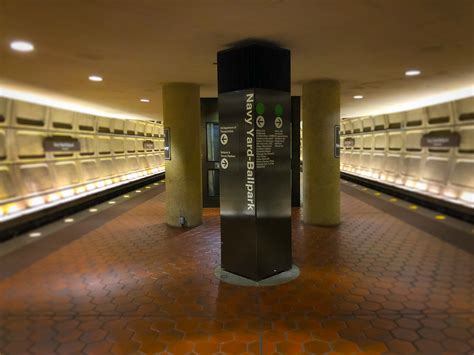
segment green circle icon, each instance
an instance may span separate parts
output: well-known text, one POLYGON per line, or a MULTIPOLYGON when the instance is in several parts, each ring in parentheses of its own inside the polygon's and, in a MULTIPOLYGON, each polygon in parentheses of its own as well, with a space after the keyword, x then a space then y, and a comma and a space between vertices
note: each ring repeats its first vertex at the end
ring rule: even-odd
POLYGON ((275 107, 275 113, 277 117, 281 117, 283 114, 283 106, 281 104, 277 104, 275 107))
POLYGON ((263 103, 257 103, 256 108, 256 112, 260 115, 261 115, 265 112, 265 108, 263 103))

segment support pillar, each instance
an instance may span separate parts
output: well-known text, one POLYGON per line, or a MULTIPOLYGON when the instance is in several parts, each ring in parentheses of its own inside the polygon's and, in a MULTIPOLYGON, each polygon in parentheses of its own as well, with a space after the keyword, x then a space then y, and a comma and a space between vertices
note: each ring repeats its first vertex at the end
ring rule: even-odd
POLYGON ((200 91, 198 85, 187 83, 170 83, 163 86, 163 105, 164 127, 169 128, 170 140, 170 160, 166 160, 165 166, 166 170, 166 221, 168 225, 180 227, 193 227, 202 223, 202 184, 200 130, 200 91))
POLYGON ((218 77, 220 137, 221 147, 220 151, 221 165, 220 176, 221 234, 221 266, 226 271, 256 281, 264 279, 292 269, 291 216, 291 174, 290 141, 291 109, 290 50, 262 43, 253 43, 227 49, 218 53, 218 77))
POLYGON ((302 97, 303 143, 303 219, 305 223, 323 226, 333 226, 340 223, 340 162, 336 148, 336 140, 339 136, 335 131, 339 129, 340 113, 340 83, 335 80, 316 80, 303 84, 302 97))

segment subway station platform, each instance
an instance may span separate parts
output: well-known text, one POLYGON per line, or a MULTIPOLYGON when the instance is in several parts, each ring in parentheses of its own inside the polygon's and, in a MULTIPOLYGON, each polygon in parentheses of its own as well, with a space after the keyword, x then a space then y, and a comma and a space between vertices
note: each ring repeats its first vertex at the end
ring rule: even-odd
POLYGON ((269 287, 246 287, 227 284, 215 279, 214 272, 220 261, 219 209, 204 209, 204 224, 192 229, 170 228, 164 222, 165 183, 154 184, 0 244, 0 354, 77 354, 138 354, 142 353, 201 354, 225 354, 248 353, 256 354, 347 353, 469 353, 474 351, 474 263, 472 226, 345 181, 342 185, 342 225, 334 228, 321 228, 301 224, 299 209, 293 209, 293 258, 301 273, 297 279, 287 284, 269 287))

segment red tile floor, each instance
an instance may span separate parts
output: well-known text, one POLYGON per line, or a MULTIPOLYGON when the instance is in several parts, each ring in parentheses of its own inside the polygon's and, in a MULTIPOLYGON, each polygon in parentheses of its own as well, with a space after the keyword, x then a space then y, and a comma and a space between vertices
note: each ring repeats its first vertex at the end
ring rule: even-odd
POLYGON ((218 281, 212 274, 220 261, 219 238, 219 213, 217 209, 206 209, 202 226, 187 230, 169 228, 163 223, 164 193, 151 192, 139 204, 131 200, 115 216, 105 215, 101 224, 91 228, 80 227, 100 217, 96 215, 25 247, 29 253, 15 252, 20 260, 36 253, 42 256, 0 280, 0 354, 80 354, 138 354, 145 353, 200 354, 251 353, 255 354, 350 353, 472 353, 474 349, 474 256, 431 235, 346 193, 342 193, 343 224, 336 228, 320 228, 301 224, 299 209, 293 209, 293 260, 301 269, 301 276, 291 283, 273 287, 250 288, 229 285, 218 281), (55 250, 44 252, 50 240, 74 236, 55 250))

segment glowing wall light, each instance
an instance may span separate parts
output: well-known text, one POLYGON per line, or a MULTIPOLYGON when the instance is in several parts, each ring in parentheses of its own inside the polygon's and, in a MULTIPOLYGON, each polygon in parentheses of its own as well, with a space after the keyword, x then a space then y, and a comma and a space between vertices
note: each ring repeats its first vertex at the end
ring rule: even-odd
POLYGON ((84 193, 86 190, 86 188, 82 186, 80 187, 79 187, 75 189, 75 193, 80 194, 84 193))
POLYGON ((43 197, 39 196, 40 197, 36 197, 29 199, 28 198, 27 205, 30 207, 34 207, 42 205, 46 202, 45 201, 43 197))
POLYGON ((440 192, 440 187, 435 185, 433 185, 429 187, 428 190, 430 193, 439 194, 440 192))
POLYGON ((12 204, 7 205, 6 210, 7 214, 13 214, 21 210, 20 206, 17 204, 14 203, 12 204))
POLYGON ((47 201, 50 202, 58 201, 61 197, 58 193, 52 193, 47 196, 47 201))
POLYGON ((60 192, 60 193, 63 198, 67 198, 73 196, 74 194, 74 190, 72 189, 66 189, 68 190, 64 190, 60 192))
POLYGON ((474 203, 474 193, 472 192, 468 192, 466 191, 462 193, 460 197, 461 200, 471 203, 474 203))
POLYGON ((427 185, 426 183, 422 182, 418 182, 416 183, 416 187, 418 190, 425 191, 426 191, 428 186, 427 185))
POLYGON ((456 198, 457 196, 456 192, 452 190, 446 189, 443 193, 444 196, 448 198, 456 198))

